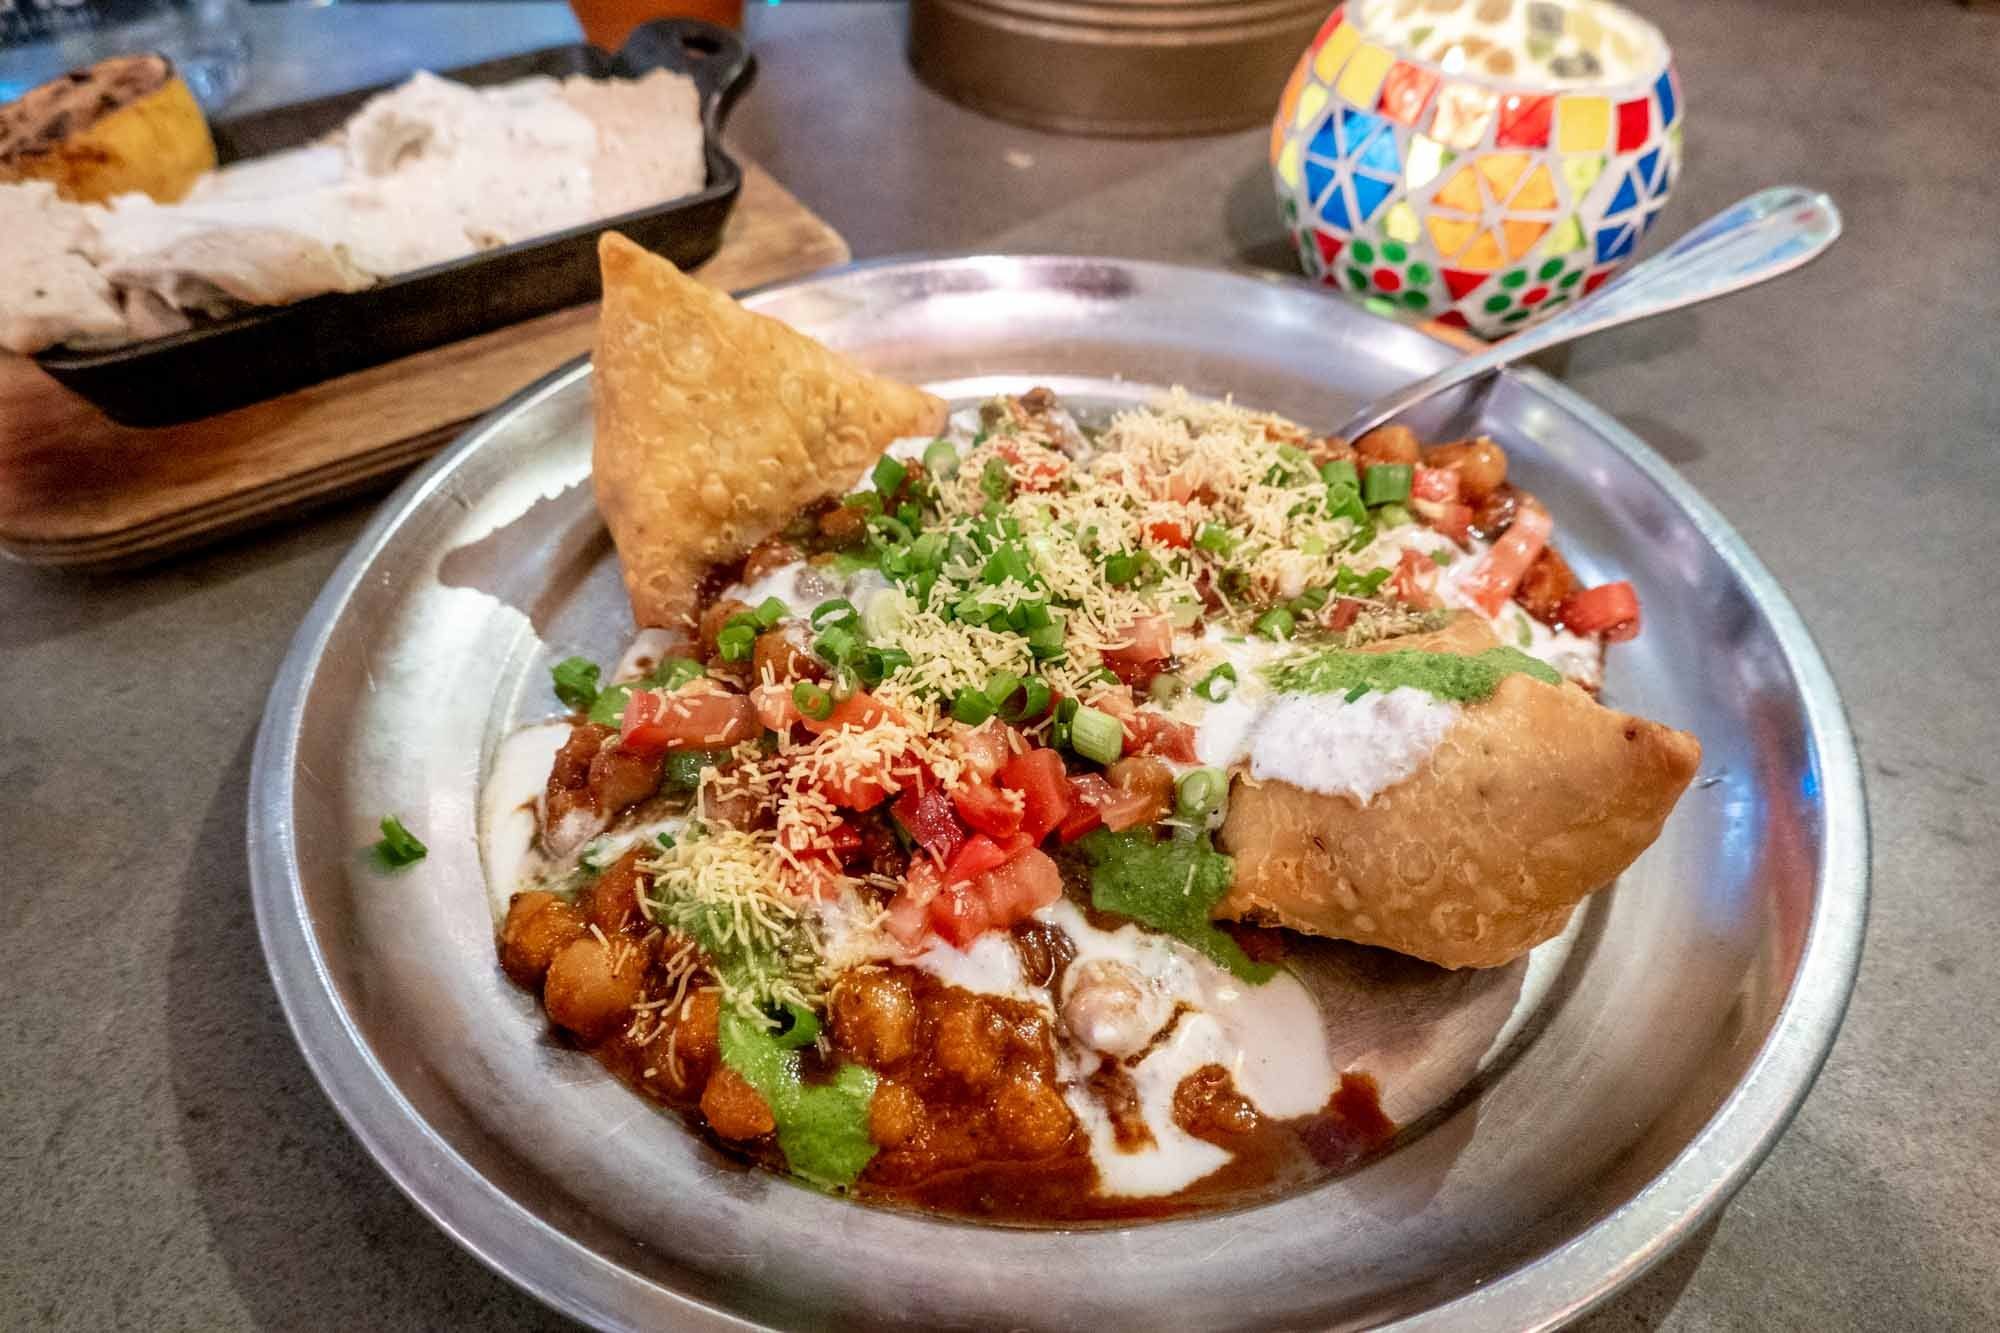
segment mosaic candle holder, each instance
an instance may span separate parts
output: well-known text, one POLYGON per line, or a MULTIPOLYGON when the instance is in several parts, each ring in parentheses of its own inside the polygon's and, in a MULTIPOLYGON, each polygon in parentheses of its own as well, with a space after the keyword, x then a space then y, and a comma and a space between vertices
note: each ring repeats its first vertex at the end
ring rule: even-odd
MULTIPOLYGON (((1422 59, 1373 36, 1365 25, 1386 16, 1391 0, 1358 0, 1335 9, 1296 65, 1273 124, 1270 153, 1280 203, 1306 274, 1375 304, 1496 339, 1595 289, 1625 262, 1657 217, 1680 170, 1682 97, 1666 43, 1652 27, 1620 10, 1618 18, 1650 39, 1636 76, 1558 87, 1472 68, 1461 50, 1442 61, 1422 59)), ((1534 23, 1576 23, 1577 7, 1543 0, 1515 0, 1534 23)), ((1396 18, 1448 15, 1475 0, 1397 0, 1396 18)), ((1508 12, 1501 0, 1479 0, 1480 14, 1508 12)), ((1511 55, 1487 53, 1485 65, 1513 65, 1511 55)))

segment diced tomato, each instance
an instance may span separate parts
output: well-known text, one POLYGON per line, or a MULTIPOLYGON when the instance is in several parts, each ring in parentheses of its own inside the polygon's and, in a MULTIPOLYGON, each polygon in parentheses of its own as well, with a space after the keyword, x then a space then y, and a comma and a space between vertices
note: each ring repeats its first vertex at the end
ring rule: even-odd
POLYGON ((1197 760, 1194 744, 1196 732, 1192 726, 1175 721, 1151 708, 1137 708, 1124 722, 1131 748, 1139 753, 1156 755, 1179 762, 1192 763, 1197 760))
POLYGON ((1123 795, 1104 777, 1095 773, 1079 774, 1070 780, 1070 811, 1056 829, 1059 839, 1064 845, 1073 842, 1104 824, 1102 810, 1123 795))
POLYGON ((976 728, 961 729, 957 735, 957 748, 966 765, 980 777, 990 779, 998 773, 1007 760, 1013 748, 1014 732, 1004 722, 990 720, 976 728))
POLYGON ((1020 831, 1038 844, 1064 820, 1070 808, 1069 784, 1060 755, 1052 749, 1040 748, 1012 756, 999 774, 1002 788, 1021 794, 1023 801, 1020 831))
POLYGON ((1434 609, 1437 602, 1433 589, 1439 568, 1429 556, 1413 548, 1404 548, 1397 567, 1389 582, 1392 595, 1400 602, 1417 609, 1434 609))
POLYGON ((866 730, 885 720, 899 722, 903 720, 901 713, 863 692, 857 691, 846 699, 836 703, 826 719, 801 718, 805 727, 815 735, 838 729, 866 730))
POLYGON ((863 847, 864 841, 860 830, 847 820, 839 819, 823 829, 802 824, 790 825, 779 836, 780 844, 799 856, 822 855, 842 864, 853 858, 863 847))
POLYGON ((972 882, 971 889, 986 896, 993 926, 1009 926, 1062 897, 1062 882, 1059 868, 1051 857, 1035 848, 1031 848, 972 882))
POLYGON ((1177 503, 1185 503, 1196 494, 1197 488, 1193 476, 1185 470, 1177 470, 1164 474, 1147 472, 1139 475, 1138 488, 1151 498, 1172 500, 1177 503))
POLYGON ((1457 502, 1460 496, 1460 474, 1454 469, 1417 465, 1414 469, 1411 495, 1413 500, 1443 503, 1457 502))
POLYGON ((1033 848, 1025 848, 1017 855, 970 880, 956 883, 950 879, 929 899, 929 925, 941 938, 962 949, 984 931, 1008 927, 1062 896, 1061 874, 1053 859, 1033 848))
POLYGON ((1414 500, 1411 506, 1432 528, 1460 544, 1464 544, 1469 536, 1473 515, 1472 506, 1462 502, 1445 502, 1414 500))
POLYGON ((947 864, 945 878, 947 883, 965 882, 998 866, 1033 846, 1024 835, 1017 834, 999 839, 980 833, 974 833, 947 864))
POLYGON ((1064 843, 1073 843, 1100 825, 1116 834, 1153 822, 1164 810, 1157 796, 1147 791, 1126 791, 1098 773, 1081 773, 1070 780, 1070 794, 1074 799, 1068 817, 1059 832, 1064 843))
POLYGON ((1039 445, 1004 439, 995 445, 996 453, 1008 462, 1020 488, 1031 491, 1053 490, 1068 470, 1068 460, 1057 451, 1039 445))
POLYGON ((1524 575, 1545 546, 1553 529, 1552 519, 1544 508, 1530 497, 1523 496, 1512 524, 1494 543, 1478 566, 1467 575, 1460 586, 1489 617, 1498 615, 1519 586, 1524 575))
POLYGON ((1346 630, 1352 626, 1366 605, 1359 599, 1342 597, 1337 599, 1322 612, 1322 619, 1328 628, 1337 632, 1346 630))
POLYGON ((1157 758, 1135 756, 1122 759, 1108 768, 1106 776, 1121 798, 1102 812, 1106 826, 1114 831, 1154 822, 1165 816, 1172 805, 1175 785, 1172 771, 1157 758))
POLYGON ((1565 627, 1578 634, 1601 634, 1608 642, 1629 641, 1639 633, 1641 621, 1639 600, 1632 584, 1627 581, 1618 581, 1572 593, 1561 605, 1558 616, 1565 627))
POLYGON ((930 905, 942 888, 944 881, 942 872, 929 861, 918 859, 912 861, 906 873, 904 886, 892 900, 886 914, 885 925, 891 935, 907 948, 916 949, 930 929, 930 905))
POLYGON ((974 830, 996 837, 1008 837, 1020 831, 1024 805, 1018 795, 1003 790, 991 782, 976 779, 959 783, 952 791, 951 798, 960 818, 974 830))
POLYGON ((835 772, 817 778, 815 785, 835 806, 856 811, 866 811, 882 803, 890 793, 887 775, 879 773, 863 773, 845 774, 835 772))
POLYGON ((910 837, 940 865, 947 864, 968 838, 968 831, 956 815, 952 800, 941 790, 933 786, 923 790, 906 789, 897 799, 891 812, 910 837))
POLYGON ((1141 618, 1128 628, 1117 645, 1105 649, 1102 654, 1103 663, 1127 685, 1142 686, 1150 682, 1173 652, 1173 627, 1166 616, 1149 616, 1141 618))
POLYGON ((649 690, 634 690, 629 696, 621 727, 620 748, 642 755, 654 755, 677 749, 732 746, 757 735, 761 727, 755 707, 748 696, 716 690, 687 688, 670 694, 649 690))
POLYGON ((831 857, 818 853, 807 853, 780 867, 780 876, 787 891, 796 897, 824 900, 835 896, 841 868, 831 857))
POLYGON ((1150 523, 1147 529, 1149 539, 1156 543, 1173 548, 1188 548, 1191 544, 1191 538, 1186 523, 1179 521, 1169 521, 1163 520, 1150 523))
POLYGON ((749 694, 763 727, 782 733, 803 719, 793 699, 792 684, 773 684, 755 686, 749 694))

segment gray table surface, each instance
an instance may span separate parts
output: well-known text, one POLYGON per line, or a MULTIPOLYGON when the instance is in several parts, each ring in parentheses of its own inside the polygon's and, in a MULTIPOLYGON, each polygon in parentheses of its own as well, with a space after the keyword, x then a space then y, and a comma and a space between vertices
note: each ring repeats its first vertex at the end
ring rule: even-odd
MULTIPOLYGON (((2000 576, 2000 286, 2000 99, 2000 16, 1943 3, 1654 0, 1645 7, 1676 44, 1693 126, 1668 233, 1762 184, 1795 179, 1831 190, 1850 230, 1830 258, 1779 285, 1596 338, 1576 350, 1568 379, 1682 466, 1789 588, 1846 694, 1871 788, 1876 902, 1859 986, 1837 1048, 1795 1125, 1716 1225, 1586 1322, 1591 1330, 2000 1327, 1999 901, 1991 868, 2000 851, 2000 621, 1977 606, 2000 576)), ((373 506, 355 502, 137 575, 82 577, 0 567, 0 1125, 0 1325, 12 1327, 549 1328, 562 1322, 461 1253, 393 1190, 335 1117, 291 1043, 257 950, 242 852, 247 760, 263 698, 297 621, 373 506)), ((1289 267, 1263 164, 1262 131, 1175 143, 1062 139, 986 121, 919 88, 901 63, 901 9, 870 4, 752 9, 749 28, 763 74, 735 117, 733 137, 845 233, 860 257, 926 248, 1091 251, 1192 262, 1289 267)), ((260 63, 249 105, 573 38, 563 7, 471 4, 257 11, 260 63)))

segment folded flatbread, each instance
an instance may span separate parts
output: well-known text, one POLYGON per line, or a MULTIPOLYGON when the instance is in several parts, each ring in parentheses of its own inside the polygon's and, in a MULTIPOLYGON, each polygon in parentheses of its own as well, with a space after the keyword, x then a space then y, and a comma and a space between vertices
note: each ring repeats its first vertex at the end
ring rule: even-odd
MULTIPOLYGON (((1234 884, 1216 914, 1386 947, 1453 968, 1502 965, 1559 932, 1582 897, 1610 882, 1652 843, 1697 769, 1701 750, 1693 735, 1604 707, 1573 683, 1555 686, 1514 674, 1486 699, 1468 706, 1421 769, 1363 804, 1274 781, 1236 783, 1218 842, 1236 858, 1234 884)), ((1438 632, 1385 641, 1374 648, 1472 654, 1497 645, 1489 627, 1464 614, 1438 632)))
POLYGON ((636 623, 643 627, 684 627, 696 609, 700 582, 710 569, 737 559, 815 500, 845 492, 892 440, 941 430, 947 405, 920 389, 878 377, 779 321, 753 313, 618 234, 608 232, 599 243, 604 295, 595 355, 594 484, 598 505, 617 546, 636 623))

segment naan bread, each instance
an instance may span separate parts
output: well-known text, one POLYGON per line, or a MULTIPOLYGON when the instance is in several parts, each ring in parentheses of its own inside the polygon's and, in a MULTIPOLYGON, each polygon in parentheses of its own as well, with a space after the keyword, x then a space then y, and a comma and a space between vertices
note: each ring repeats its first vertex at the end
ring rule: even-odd
MULTIPOLYGON (((1508 676, 1490 698, 1468 706, 1421 770, 1363 805, 1274 781, 1236 783, 1218 844, 1236 858, 1235 884, 1215 914, 1390 948, 1453 968, 1503 965, 1562 930, 1577 902, 1616 877, 1653 842, 1696 770, 1702 752, 1694 736, 1601 706, 1573 683, 1554 687, 1525 675, 1508 676)), ((1496 645, 1490 628, 1473 616, 1460 616, 1439 632, 1380 642, 1373 649, 1473 653, 1496 645)))
POLYGON ((781 322, 750 312, 620 235, 608 232, 599 243, 604 295, 595 354, 594 484, 597 502, 617 546, 636 623, 642 627, 684 627, 697 607, 698 584, 712 567, 738 559, 816 499, 846 491, 894 438, 939 432, 947 405, 922 390, 877 377, 781 322))

